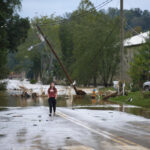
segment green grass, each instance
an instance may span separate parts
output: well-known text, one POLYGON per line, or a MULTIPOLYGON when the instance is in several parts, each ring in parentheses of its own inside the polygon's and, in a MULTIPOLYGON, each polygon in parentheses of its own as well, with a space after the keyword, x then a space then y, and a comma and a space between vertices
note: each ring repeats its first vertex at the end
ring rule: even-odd
POLYGON ((150 97, 146 98, 145 99, 142 93, 143 92, 138 91, 136 92, 132 92, 128 93, 128 96, 119 96, 110 98, 109 100, 115 102, 127 104, 139 106, 147 108, 150 108, 150 97), (132 102, 128 102, 128 99, 131 98, 133 99, 132 102))

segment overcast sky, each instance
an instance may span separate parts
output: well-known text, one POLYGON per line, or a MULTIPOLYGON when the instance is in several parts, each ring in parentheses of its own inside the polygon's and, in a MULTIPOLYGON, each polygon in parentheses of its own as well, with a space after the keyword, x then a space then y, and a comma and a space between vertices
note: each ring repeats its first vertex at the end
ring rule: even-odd
MULTIPOLYGON (((40 16, 49 15, 54 13, 55 15, 59 15, 63 16, 65 13, 66 12, 71 12, 77 8, 81 0, 22 0, 22 9, 20 13, 21 16, 23 17, 27 17, 32 18, 36 16, 40 16)), ((135 8, 139 8, 143 10, 148 9, 146 10, 150 10, 150 0, 124 0, 124 8, 126 9, 135 8)), ((103 8, 107 9, 109 7, 118 7, 119 9, 120 1, 121 0, 113 0, 113 1, 108 4, 108 5, 103 8)), ((106 0, 91 0, 92 3, 96 6, 100 4, 106 0)))

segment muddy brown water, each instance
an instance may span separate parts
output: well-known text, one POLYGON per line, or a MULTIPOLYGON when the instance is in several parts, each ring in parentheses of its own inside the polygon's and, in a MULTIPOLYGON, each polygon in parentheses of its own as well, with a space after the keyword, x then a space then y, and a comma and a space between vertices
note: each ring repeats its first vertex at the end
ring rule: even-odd
MULTIPOLYGON (((140 107, 134 107, 127 105, 123 105, 113 103, 108 101, 104 101, 97 99, 91 99, 90 96, 80 97, 74 97, 72 100, 70 97, 64 96, 59 96, 57 100, 57 107, 70 107, 73 109, 83 109, 102 110, 113 110, 117 111, 126 112, 134 115, 146 117, 144 118, 150 118, 150 109, 148 109, 140 107)), ((29 98, 28 99, 22 98, 19 96, 12 96, 6 92, 2 91, 0 93, 0 111, 7 110, 7 107, 19 107, 38 106, 48 106, 48 102, 47 97, 39 97, 35 99, 29 98)))

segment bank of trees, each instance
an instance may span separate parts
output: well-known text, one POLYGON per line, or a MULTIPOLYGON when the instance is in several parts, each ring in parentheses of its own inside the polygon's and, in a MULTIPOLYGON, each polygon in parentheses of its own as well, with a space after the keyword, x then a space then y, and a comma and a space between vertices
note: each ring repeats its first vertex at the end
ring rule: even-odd
MULTIPOLYGON (((150 28, 150 11, 146 10, 142 10, 139 8, 135 8, 128 10, 124 10, 125 25, 126 37, 129 37, 141 32, 148 31, 150 28)), ((113 18, 113 17, 118 16, 119 16, 120 12, 120 10, 116 8, 109 8, 108 13, 109 16, 113 18)))
POLYGON ((97 11, 94 6, 90 1, 86 0, 82 0, 77 10, 70 14, 66 14, 64 18, 51 16, 49 17, 34 18, 30 29, 28 33, 28 37, 25 42, 25 43, 18 47, 19 51, 13 56, 9 56, 10 65, 14 60, 14 65, 11 67, 18 71, 26 71, 28 76, 37 80, 38 76, 40 76, 44 82, 50 80, 46 77, 54 76, 58 79, 64 79, 65 77, 60 67, 57 62, 53 56, 50 52, 49 49, 45 43, 41 43, 36 34, 36 29, 33 23, 38 23, 47 37, 51 42, 54 48, 63 62, 73 80, 77 80, 78 83, 86 85, 93 84, 102 83, 106 85, 110 84, 114 75, 116 74, 119 62, 119 26, 117 17, 113 18, 101 11, 97 11), (32 51, 27 50, 31 45, 35 45, 39 43, 38 45, 34 47, 32 51), (52 64, 50 63, 52 60, 52 64))
MULTIPOLYGON (((45 16, 38 18, 34 18, 31 22, 31 27, 28 33, 28 37, 23 44, 18 47, 19 51, 17 53, 9 55, 9 60, 8 65, 12 71, 14 70, 18 72, 25 71, 28 78, 33 78, 36 80, 40 77, 44 83, 48 83, 54 77, 59 80, 66 79, 63 72, 53 55, 50 51, 45 42, 41 42, 38 37, 37 31, 34 25, 36 23, 38 23, 58 54, 63 63, 67 69, 73 80, 77 80, 77 83, 87 85, 92 84, 97 85, 98 82, 106 86, 112 83, 113 78, 117 73, 119 68, 120 58, 120 39, 119 14, 119 10, 111 8, 106 12, 102 10, 97 10, 92 3, 88 0, 81 0, 78 9, 71 13, 67 14, 63 17, 51 15, 51 17, 45 16), (32 50, 33 51, 28 51, 28 49, 31 45, 35 45, 32 50)), ((145 16, 149 17, 150 15, 149 11, 144 11, 144 12, 139 9, 135 9, 133 10, 125 10, 125 14, 127 23, 138 31, 143 31, 147 30, 148 26, 137 23, 144 19, 145 16), (133 18, 140 21, 133 22, 132 23, 133 18)), ((133 35, 132 30, 126 27, 126 36, 133 35)), ((145 20, 143 24, 146 24, 145 20)))

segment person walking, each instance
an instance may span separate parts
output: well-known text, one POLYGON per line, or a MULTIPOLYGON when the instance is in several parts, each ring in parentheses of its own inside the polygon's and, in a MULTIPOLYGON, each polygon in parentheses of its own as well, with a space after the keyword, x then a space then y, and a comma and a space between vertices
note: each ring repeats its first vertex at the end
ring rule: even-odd
POLYGON ((53 107, 54 115, 55 115, 56 110, 56 106, 57 92, 57 88, 56 90, 55 85, 53 81, 50 85, 49 89, 48 90, 48 95, 49 99, 48 97, 49 108, 49 112, 50 112, 49 116, 53 115, 52 114, 52 109, 53 107))

